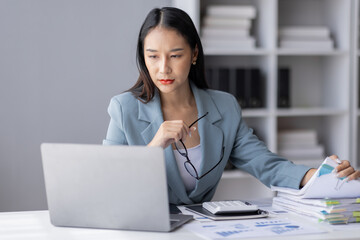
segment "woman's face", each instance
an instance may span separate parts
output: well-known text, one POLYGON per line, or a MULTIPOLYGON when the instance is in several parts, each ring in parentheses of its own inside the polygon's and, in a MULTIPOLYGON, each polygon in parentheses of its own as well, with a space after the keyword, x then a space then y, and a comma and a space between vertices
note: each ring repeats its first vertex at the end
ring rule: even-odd
POLYGON ((161 93, 172 93, 188 87, 188 76, 192 62, 196 61, 197 53, 197 48, 194 52, 192 50, 184 37, 175 30, 163 28, 164 27, 156 27, 148 33, 144 41, 144 53, 145 63, 152 80, 161 93))

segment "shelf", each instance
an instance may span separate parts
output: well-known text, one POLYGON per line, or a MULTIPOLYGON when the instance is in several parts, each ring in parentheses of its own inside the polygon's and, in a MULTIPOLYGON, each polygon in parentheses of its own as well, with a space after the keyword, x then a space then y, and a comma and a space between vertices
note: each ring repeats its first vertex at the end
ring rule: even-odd
POLYGON ((331 116, 347 114, 348 112, 349 111, 340 109, 320 108, 290 108, 288 109, 279 109, 276 111, 276 115, 280 117, 287 117, 306 116, 331 116))
MULTIPOLYGON (((353 98, 358 85, 352 83, 359 80, 357 70, 359 66, 360 49, 358 40, 359 4, 360 0, 240 0, 180 0, 194 7, 188 12, 197 11, 196 20, 199 24, 199 32, 201 32, 204 22, 202 18, 206 13, 206 7, 210 5, 254 5, 257 11, 256 17, 252 22, 249 34, 255 38, 257 46, 253 49, 236 49, 226 46, 204 48, 205 60, 205 68, 216 69, 212 73, 218 84, 224 79, 228 81, 228 92, 236 96, 240 96, 239 92, 247 97, 252 94, 243 82, 245 78, 235 70, 240 69, 248 69, 255 68, 260 70, 262 79, 263 99, 265 103, 261 109, 247 108, 241 111, 246 123, 267 146, 272 151, 277 151, 277 144, 278 130, 287 129, 315 129, 326 149, 330 153, 335 153, 345 159, 358 159, 359 149, 355 154, 351 154, 351 147, 357 148, 360 136, 360 107, 355 110, 352 106, 358 106, 358 90, 353 98), (323 26, 329 29, 334 49, 326 50, 315 48, 296 49, 292 48, 281 48, 278 44, 280 28, 286 26, 323 26), (287 76, 289 80, 287 92, 291 108, 277 108, 278 96, 280 88, 284 82, 279 80, 280 73, 279 69, 288 69, 287 76), (220 78, 219 68, 227 68, 231 70, 220 78), (354 122, 359 129, 351 129, 350 122, 354 122), (238 86, 245 90, 240 92, 238 86), (195 1, 200 5, 195 7, 195 1), (357 134, 356 138, 350 135, 357 134)), ((247 176, 243 172, 231 171, 224 173, 224 178, 239 178, 247 176)))
POLYGON ((269 111, 267 109, 263 109, 264 108, 260 109, 243 109, 242 112, 242 116, 245 117, 265 117, 269 115, 269 111))
POLYGON ((244 178, 253 178, 253 176, 248 173, 241 170, 227 170, 223 172, 222 178, 225 179, 244 178))
POLYGON ((208 56, 228 56, 247 55, 252 55, 257 56, 266 55, 271 53, 271 51, 263 49, 240 49, 242 50, 237 49, 233 49, 213 48, 204 48, 204 54, 208 56))
MULTIPOLYGON (((206 50, 204 47, 204 54, 208 56, 226 56, 251 55, 258 56, 272 54, 274 51, 265 49, 241 49, 243 50, 235 49, 212 48, 211 49, 207 48, 206 50)), ((330 51, 314 50, 296 49, 277 49, 275 52, 277 55, 284 56, 340 56, 348 54, 348 50, 335 50, 337 49, 330 51)), ((359 55, 360 57, 360 52, 359 55)))
MULTIPOLYGON (((256 40, 256 49, 249 49, 213 48, 204 48, 205 66, 214 69, 227 68, 231 69, 228 77, 229 81, 229 93, 239 97, 237 86, 242 86, 242 79, 237 77, 236 69, 246 69, 255 68, 260 69, 264 85, 264 107, 260 109, 242 109, 242 115, 246 123, 271 151, 276 152, 277 147, 278 130, 312 129, 316 131, 320 142, 324 145, 326 154, 337 154, 343 159, 352 159, 352 165, 356 167, 360 165, 360 151, 358 147, 360 140, 360 107, 358 107, 359 91, 360 45, 359 38, 360 0, 238 0, 177 0, 181 2, 187 2, 193 7, 189 11, 197 10, 196 19, 199 24, 200 33, 202 20, 208 5, 254 5, 258 13, 252 24, 250 33, 256 40), (278 44, 279 36, 279 29, 285 26, 323 26, 329 29, 334 48, 330 50, 322 50, 315 48, 298 49, 280 48, 278 44), (289 79, 288 90, 288 98, 292 108, 277 108, 279 86, 288 85, 279 79, 281 73, 280 69, 289 69, 285 73, 289 79)), ((251 175, 239 170, 224 171, 223 178, 227 182, 246 182, 251 175)), ((219 73, 215 72, 215 79, 220 82, 219 73)), ((320 161, 311 161, 314 167, 318 165, 320 161)))
POLYGON ((294 49, 277 49, 276 53, 281 56, 324 56, 339 56, 348 54, 348 51, 344 50, 336 50, 330 51, 312 50, 294 49))

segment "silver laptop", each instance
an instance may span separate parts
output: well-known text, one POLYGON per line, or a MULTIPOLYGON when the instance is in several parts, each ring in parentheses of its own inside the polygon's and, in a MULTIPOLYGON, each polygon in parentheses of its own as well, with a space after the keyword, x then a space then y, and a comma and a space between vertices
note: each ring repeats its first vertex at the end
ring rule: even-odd
POLYGON ((51 223, 56 226, 99 228, 131 230, 160 231, 170 231, 190 220, 193 216, 178 214, 170 214, 169 209, 164 153, 162 148, 141 146, 115 146, 68 144, 59 144, 43 143, 41 149, 47 197, 51 223))

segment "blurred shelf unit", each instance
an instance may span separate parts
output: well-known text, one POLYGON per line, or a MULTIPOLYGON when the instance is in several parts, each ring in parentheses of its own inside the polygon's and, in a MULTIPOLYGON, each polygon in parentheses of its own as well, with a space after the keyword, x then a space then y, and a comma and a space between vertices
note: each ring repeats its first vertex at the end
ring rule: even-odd
MULTIPOLYGON (((342 159, 349 159, 355 167, 360 165, 360 114, 359 82, 360 50, 359 38, 360 0, 198 0, 173 0, 174 6, 181 8, 190 14, 202 38, 205 56, 206 74, 212 88, 227 91, 237 97, 243 109, 242 113, 248 125, 254 129, 259 138, 265 142, 271 151, 283 153, 288 151, 279 145, 279 137, 283 131, 301 131, 316 134, 317 143, 312 147, 312 151, 322 152, 322 156, 336 154, 342 159), (258 95, 261 93, 258 104, 250 104, 253 95, 258 95)), ((319 163, 319 159, 304 158, 300 162, 305 165, 314 166, 319 163)), ((226 177, 234 177, 237 173, 228 173, 226 177)), ((296 151, 302 151, 300 146, 296 151)))
POLYGON ((351 87, 352 91, 350 92, 351 96, 351 116, 352 114, 351 123, 351 155, 356 159, 358 164, 357 167, 360 168, 360 71, 360 36, 360 0, 353 0, 352 5, 352 18, 352 33, 351 45, 352 55, 351 74, 352 78, 351 87))

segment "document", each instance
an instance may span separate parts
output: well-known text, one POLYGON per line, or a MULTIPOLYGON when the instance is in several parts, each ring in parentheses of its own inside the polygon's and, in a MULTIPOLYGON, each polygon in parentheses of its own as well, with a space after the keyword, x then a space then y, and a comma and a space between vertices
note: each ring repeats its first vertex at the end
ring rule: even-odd
POLYGON ((258 219, 223 221, 202 222, 194 221, 189 224, 184 225, 184 229, 185 228, 193 232, 201 237, 208 239, 237 239, 255 237, 284 236, 287 236, 304 234, 308 234, 323 233, 327 231, 315 228, 314 227, 305 225, 286 218, 271 218, 269 219, 258 219))
POLYGON ((360 197, 360 180, 354 180, 347 182, 345 178, 338 178, 333 171, 338 164, 333 160, 328 157, 324 161, 306 185, 300 190, 281 187, 272 186, 271 190, 286 193, 290 195, 296 196, 299 198, 355 198, 360 197))
POLYGON ((342 223, 355 222, 360 214, 360 204, 335 205, 327 206, 326 207, 313 205, 294 201, 283 197, 275 197, 273 200, 273 205, 278 206, 284 209, 286 209, 295 213, 303 215, 317 219, 319 222, 323 221, 327 222, 331 224, 338 224, 342 223))

